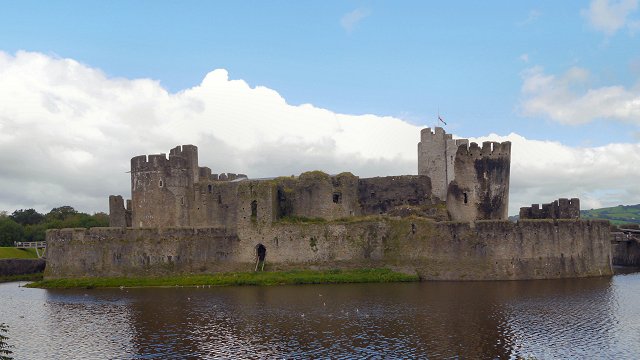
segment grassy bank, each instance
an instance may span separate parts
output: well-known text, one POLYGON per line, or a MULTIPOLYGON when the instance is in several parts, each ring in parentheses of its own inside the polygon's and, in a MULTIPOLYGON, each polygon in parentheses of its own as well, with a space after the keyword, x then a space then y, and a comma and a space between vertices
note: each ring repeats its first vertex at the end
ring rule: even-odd
POLYGON ((357 270, 302 271, 274 272, 243 272, 163 277, 117 278, 90 278, 47 280, 39 281, 26 285, 30 287, 47 288, 95 288, 126 287, 156 287, 209 285, 214 286, 245 285, 274 285, 297 284, 346 283, 359 283, 406 282, 419 280, 417 276, 394 272, 387 269, 361 269, 357 270))
POLYGON ((35 249, 20 249, 13 247, 0 247, 0 259, 8 259, 31 258, 38 258, 37 254, 35 249))
POLYGON ((18 281, 42 281, 43 279, 43 273, 34 273, 32 274, 15 275, 7 276, 0 276, 0 283, 18 281))

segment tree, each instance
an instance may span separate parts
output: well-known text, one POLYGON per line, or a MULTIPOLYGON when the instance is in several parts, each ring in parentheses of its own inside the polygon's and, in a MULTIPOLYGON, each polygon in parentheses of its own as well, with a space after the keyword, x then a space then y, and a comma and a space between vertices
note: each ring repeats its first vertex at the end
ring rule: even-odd
POLYGON ((32 225, 40 223, 44 220, 44 215, 40 214, 34 209, 25 209, 27 210, 20 209, 22 210, 17 210, 13 212, 10 218, 16 222, 22 225, 32 225))
POLYGON ((13 246, 14 241, 22 241, 24 236, 24 230, 22 226, 9 217, 4 218, 0 218, 0 246, 13 246))
POLYGON ((55 208, 54 208, 47 214, 46 215, 47 220, 58 220, 63 221, 69 217, 73 216, 78 214, 78 210, 77 212, 73 207, 69 206, 63 206, 55 208))

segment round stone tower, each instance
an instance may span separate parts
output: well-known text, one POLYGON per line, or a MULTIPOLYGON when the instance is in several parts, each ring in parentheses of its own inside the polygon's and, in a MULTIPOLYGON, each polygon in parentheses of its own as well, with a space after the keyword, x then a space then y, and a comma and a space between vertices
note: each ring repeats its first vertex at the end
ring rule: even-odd
POLYGON ((458 148, 455 157, 455 179, 449 184, 446 199, 447 209, 452 220, 457 221, 496 220, 506 220, 508 216, 511 147, 511 142, 483 142, 482 149, 475 143, 471 143, 470 146, 463 145, 458 148))

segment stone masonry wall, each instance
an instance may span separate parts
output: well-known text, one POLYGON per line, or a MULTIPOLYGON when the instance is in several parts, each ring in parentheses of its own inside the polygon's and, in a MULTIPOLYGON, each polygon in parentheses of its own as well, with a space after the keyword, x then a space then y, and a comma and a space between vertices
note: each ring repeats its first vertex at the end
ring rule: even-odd
POLYGON ((636 267, 640 266, 640 244, 636 241, 621 241, 617 242, 613 242, 611 246, 612 246, 612 261, 614 265, 625 266, 632 266, 636 267))
POLYGON ((446 202, 447 208, 452 220, 457 221, 498 220, 507 220, 508 214, 511 146, 510 142, 499 143, 495 142, 483 142, 481 149, 476 143, 471 143, 469 147, 460 146, 456 154, 455 165, 455 179, 449 185, 446 202))
MULTIPOLYGON (((121 195, 116 196, 112 195, 109 198, 109 227, 127 227, 127 216, 125 207, 125 203, 121 195)), ((129 227, 130 225, 130 219, 129 221, 129 227)))
POLYGON ((470 223, 440 222, 416 218, 394 219, 383 218, 373 221, 296 224, 255 222, 250 226, 240 227, 236 235, 221 228, 187 228, 153 229, 109 228, 49 230, 47 234, 49 260, 45 274, 47 279, 95 276, 148 276, 187 273, 209 273, 221 271, 252 271, 255 259, 255 246, 260 243, 267 248, 267 270, 387 267, 400 271, 419 274, 422 279, 439 280, 506 280, 555 278, 611 275, 611 264, 608 222, 602 221, 522 221, 517 224, 505 221, 478 221, 473 228, 470 223))
POLYGON ((396 207, 405 205, 414 206, 428 205, 432 204, 431 189, 431 182, 429 177, 424 175, 416 176, 398 176, 380 177, 360 179, 358 183, 358 199, 361 215, 373 215, 384 214, 396 207))

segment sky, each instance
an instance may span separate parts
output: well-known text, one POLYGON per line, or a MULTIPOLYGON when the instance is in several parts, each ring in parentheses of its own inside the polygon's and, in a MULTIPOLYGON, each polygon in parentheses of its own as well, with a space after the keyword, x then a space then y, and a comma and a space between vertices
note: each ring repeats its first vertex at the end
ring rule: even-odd
POLYGON ((43 213, 65 204, 86 212, 107 211, 109 194, 130 196, 129 159, 140 154, 164 153, 179 144, 198 145, 201 164, 219 172, 245 173, 251 178, 296 174, 314 169, 332 173, 348 171, 362 177, 417 174, 417 145, 420 129, 437 124, 438 113, 446 122, 445 130, 456 137, 513 142, 509 214, 533 203, 548 203, 560 197, 580 197, 583 209, 640 203, 640 5, 638 0, 550 1, 316 1, 0 1, 0 211, 34 208, 43 213))

